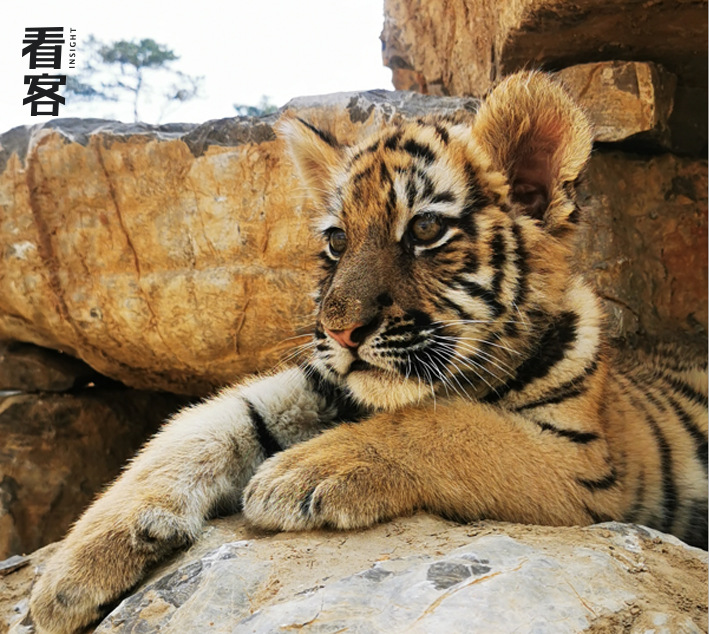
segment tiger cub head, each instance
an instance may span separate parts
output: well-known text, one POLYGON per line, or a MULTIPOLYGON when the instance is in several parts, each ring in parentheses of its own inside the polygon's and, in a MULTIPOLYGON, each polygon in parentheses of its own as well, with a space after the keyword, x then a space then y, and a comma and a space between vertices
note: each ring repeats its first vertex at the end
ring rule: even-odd
POLYGON ((568 257, 578 214, 571 187, 587 161, 593 138, 586 118, 562 88, 542 73, 522 73, 511 76, 494 90, 471 121, 435 116, 390 125, 355 146, 344 146, 329 134, 295 117, 281 119, 278 130, 320 216, 318 228, 323 244, 313 365, 328 376, 337 375, 360 401, 375 408, 392 409, 442 393, 478 398, 506 381, 538 342, 539 334, 564 307, 570 280, 568 257))

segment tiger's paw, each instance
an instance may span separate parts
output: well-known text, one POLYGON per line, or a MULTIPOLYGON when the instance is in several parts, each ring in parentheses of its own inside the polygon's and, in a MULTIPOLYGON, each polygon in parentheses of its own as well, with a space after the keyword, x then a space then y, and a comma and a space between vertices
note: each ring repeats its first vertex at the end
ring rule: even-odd
POLYGON ((264 529, 290 531, 326 527, 345 529, 360 528, 413 510, 411 484, 398 468, 373 448, 329 442, 326 434, 281 453, 265 461, 247 486, 244 493, 244 514, 251 523, 264 529))
POLYGON ((29 616, 38 634, 72 634, 99 620, 118 599, 142 577, 147 566, 190 541, 192 529, 183 518, 159 507, 148 507, 133 515, 125 509, 112 515, 104 514, 99 522, 94 518, 84 518, 48 561, 32 589, 29 605, 29 616))

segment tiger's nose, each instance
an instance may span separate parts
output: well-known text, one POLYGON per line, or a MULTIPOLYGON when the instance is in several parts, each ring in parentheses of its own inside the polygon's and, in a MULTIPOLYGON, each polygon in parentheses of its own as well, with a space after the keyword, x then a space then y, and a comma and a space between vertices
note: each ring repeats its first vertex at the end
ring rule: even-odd
POLYGON ((333 330, 323 326, 326 333, 340 345, 345 348, 353 349, 358 347, 365 339, 379 329, 383 322, 382 316, 378 315, 367 323, 357 322, 346 328, 341 330, 333 330))
POLYGON ((325 332, 341 346, 345 348, 355 348, 359 346, 361 342, 361 338, 354 340, 352 336, 354 332, 364 324, 359 322, 346 329, 340 330, 331 330, 325 327, 325 332))

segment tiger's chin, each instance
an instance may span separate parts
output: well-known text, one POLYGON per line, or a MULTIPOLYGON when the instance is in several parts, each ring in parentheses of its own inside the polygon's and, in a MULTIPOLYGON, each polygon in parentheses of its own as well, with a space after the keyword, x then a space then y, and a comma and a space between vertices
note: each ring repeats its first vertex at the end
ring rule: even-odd
POLYGON ((381 410, 392 411, 408 405, 419 403, 431 397, 431 391, 420 383, 383 369, 363 363, 354 366, 346 376, 346 383, 355 398, 367 406, 381 410))

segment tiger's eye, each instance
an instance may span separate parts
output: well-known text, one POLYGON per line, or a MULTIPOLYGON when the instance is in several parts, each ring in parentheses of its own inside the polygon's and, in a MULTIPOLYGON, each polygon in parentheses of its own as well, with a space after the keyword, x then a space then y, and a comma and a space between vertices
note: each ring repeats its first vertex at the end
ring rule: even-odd
POLYGON ((410 231, 412 237, 416 243, 423 244, 432 242, 440 236, 444 227, 442 219, 439 215, 431 213, 427 213, 416 217, 411 224, 410 231))
POLYGON ((339 229, 333 229, 329 235, 329 246, 331 251, 334 256, 339 257, 345 250, 347 245, 347 241, 345 232, 339 229))

